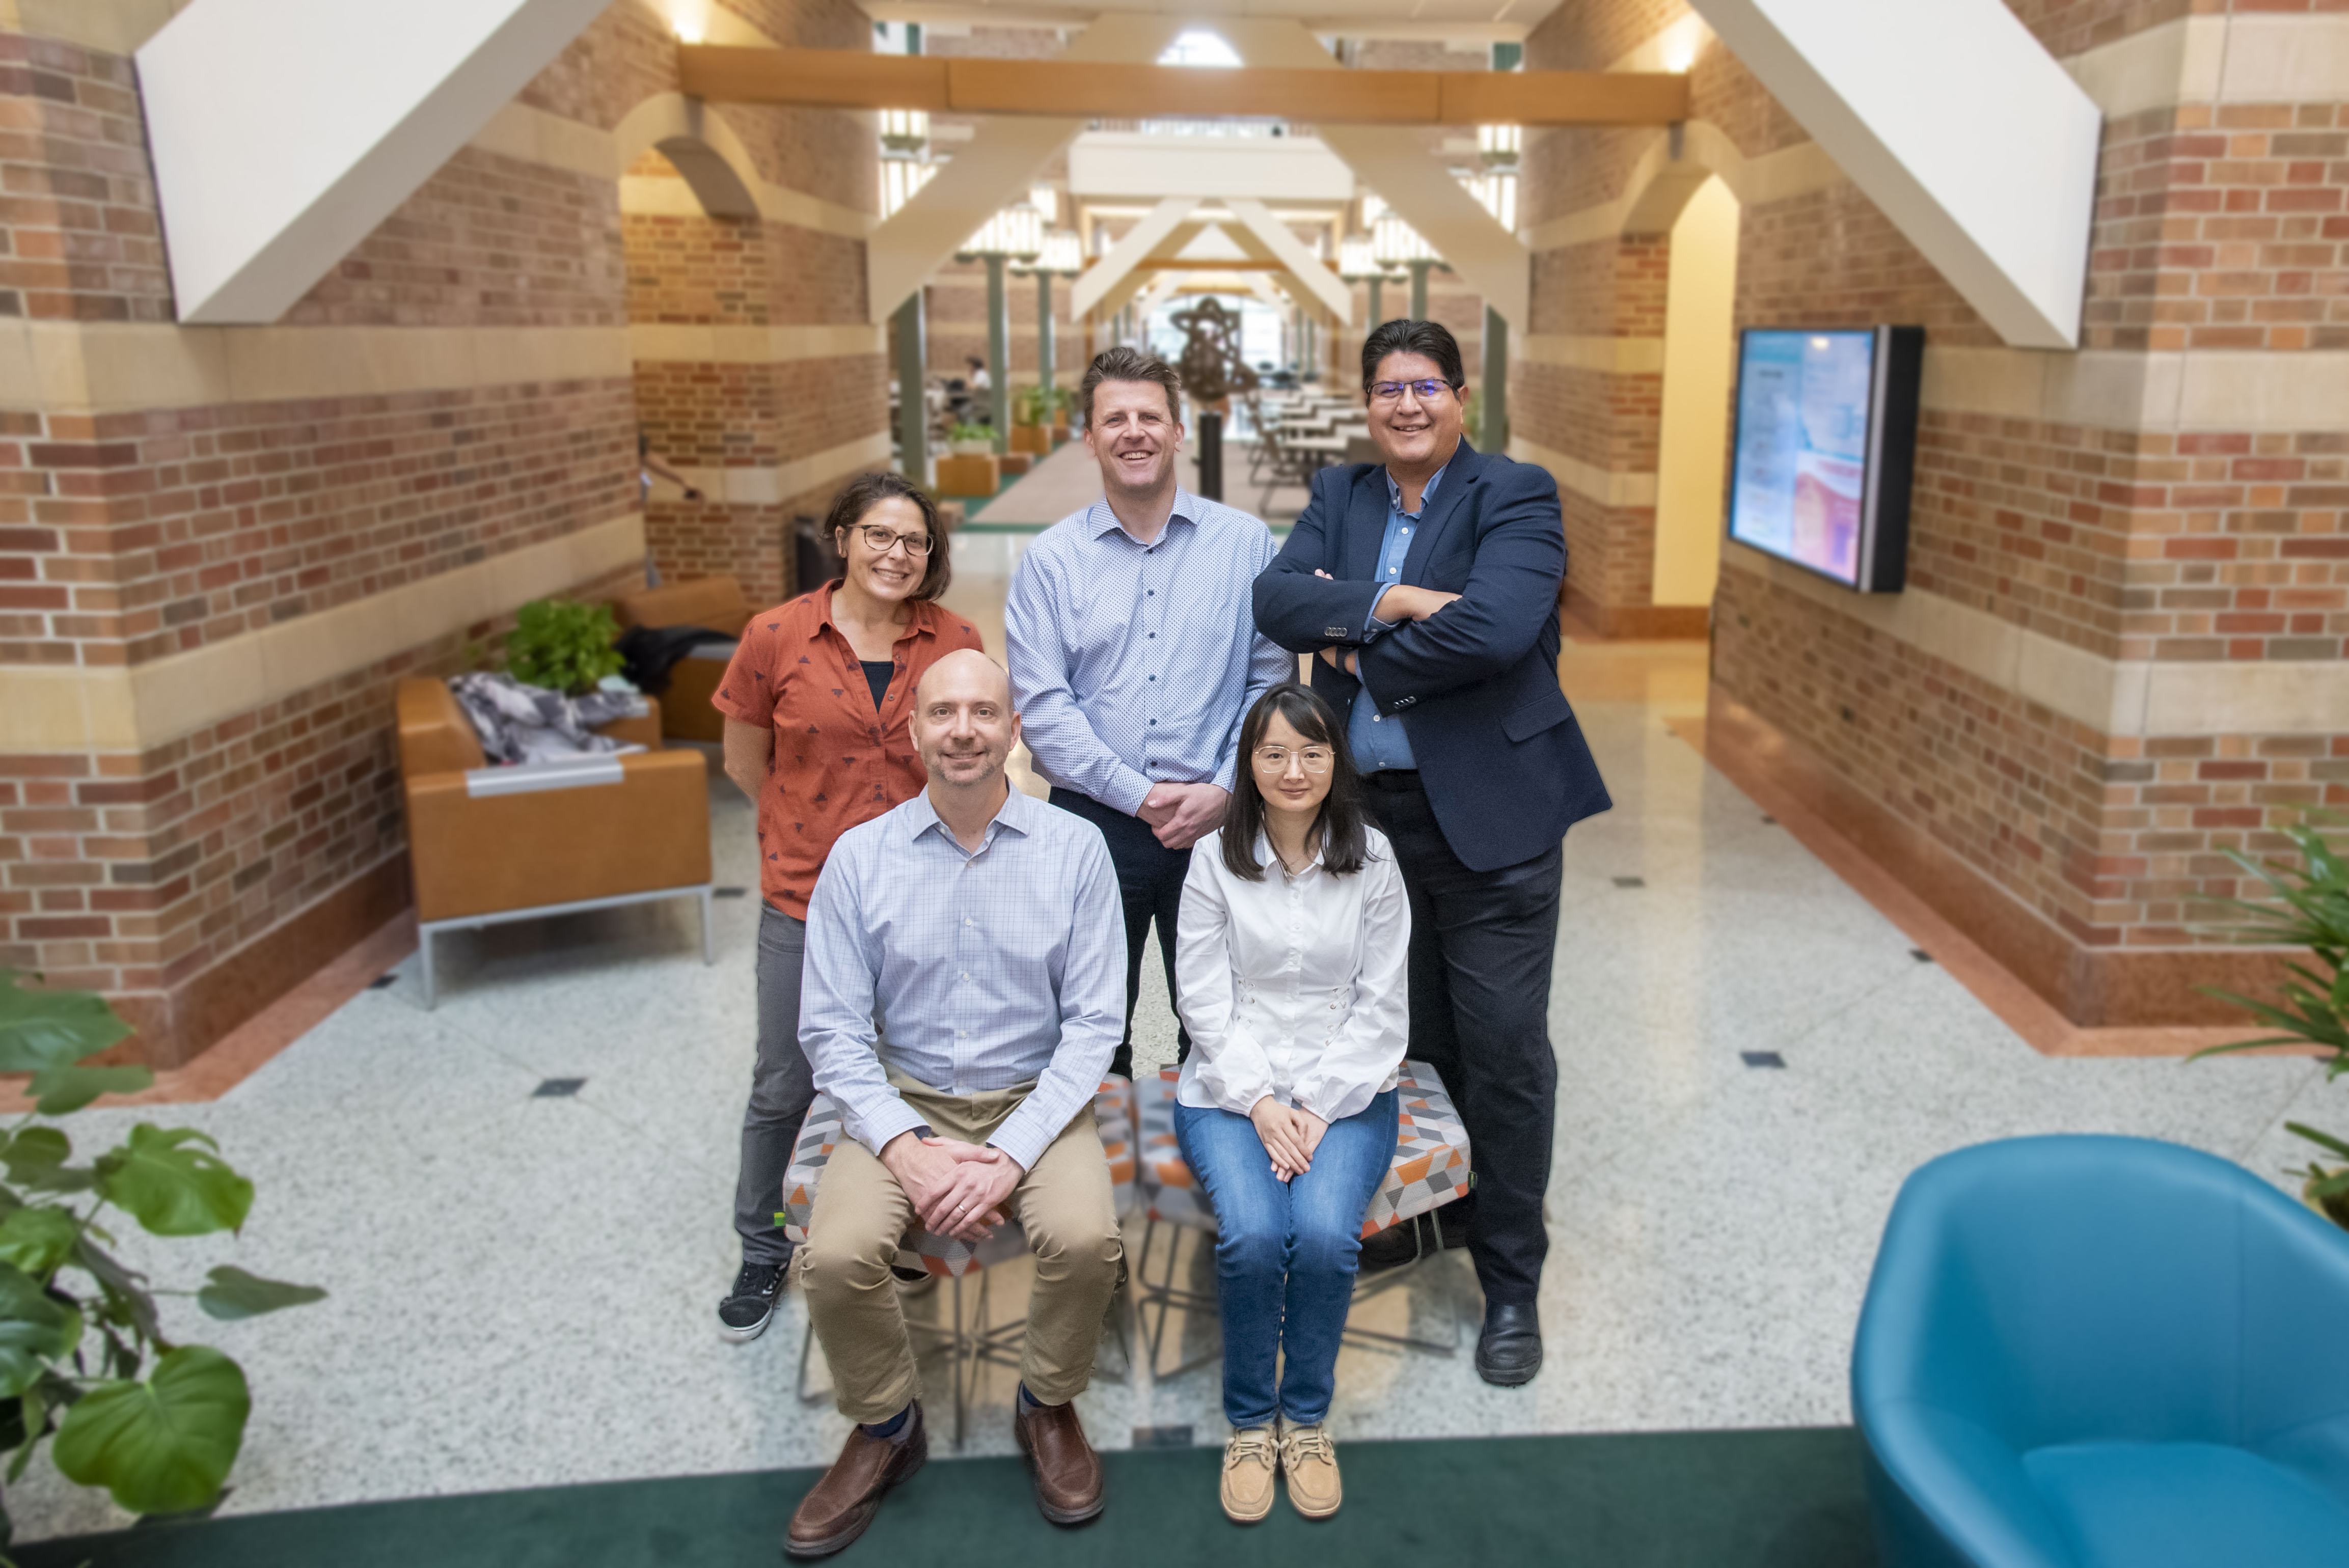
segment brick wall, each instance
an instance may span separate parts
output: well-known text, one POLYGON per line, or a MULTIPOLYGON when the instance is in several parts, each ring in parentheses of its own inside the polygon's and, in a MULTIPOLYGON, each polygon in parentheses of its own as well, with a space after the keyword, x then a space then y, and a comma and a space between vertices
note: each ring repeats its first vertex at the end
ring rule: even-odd
POLYGON ((196 407, 91 416, 26 413, 0 417, 0 474, 16 489, 0 499, 0 664, 135 665, 317 614, 631 510, 634 407, 626 381, 596 380, 388 396, 196 407))
POLYGON ((54 40, 0 33, 0 315, 100 322, 161 321, 171 316, 170 289, 130 61, 54 40))
MULTIPOLYGON (((2064 420, 1967 401, 2001 361, 2051 358, 2012 352, 1855 186, 1836 181, 1743 211, 1737 279, 1737 325, 1926 325, 1930 366, 1982 367, 1924 413, 1910 527, 1909 591, 2023 631, 2090 661, 2082 669, 2338 663, 2349 653, 2349 446, 2331 408, 2301 428, 2064 420)), ((1971 673, 1975 665, 1905 640, 1854 600, 1788 584, 1733 549, 1724 563, 1713 622, 1716 687, 1791 737, 1899 830, 1930 842, 2034 917, 1971 934, 2016 952, 2018 969, 2081 1023, 2209 1022, 2223 1015, 2191 994, 2195 980, 2220 977, 2207 898, 2249 892, 2220 851, 2279 848, 2275 829, 2312 803, 2349 804, 2349 741, 2336 731, 2230 726, 2223 703, 2169 733, 2115 732, 1971 673)), ((2344 343, 2344 105, 2188 103, 2112 119, 2103 143, 2082 346, 2108 356, 2226 354, 2288 356, 2344 343)), ((1527 365, 1520 371, 1517 430, 1616 476, 1653 469, 1635 435, 1643 411, 1576 385, 1631 379, 1527 365)), ((1626 199, 1648 132, 1547 132, 1528 148, 1526 210, 1536 226, 1626 199)), ((1630 239, 1554 248, 1536 263, 1535 330, 1564 335, 1639 337, 1659 332, 1599 259, 1630 239)), ((1799 144, 1801 129, 1714 43, 1692 72, 1696 118, 1753 160, 1799 144)), ((1529 65, 1601 67, 1685 13, 1681 5, 1621 1, 1557 12, 1529 45, 1529 65)), ((2188 15, 2186 3, 2011 3, 2019 17, 2058 54, 2099 46, 2188 15)), ((1568 497, 1576 585, 1618 601, 1643 588, 1627 561, 1652 551, 1632 521, 1568 497)), ((2235 362, 2208 373, 2260 376, 2235 362)))
MULTIPOLYGON (((615 362, 630 323, 836 327, 864 321, 862 241, 782 225, 736 225, 734 253, 720 258, 727 224, 693 222, 693 268, 635 265, 659 246, 662 220, 623 216, 614 177, 468 146, 433 174, 278 323, 260 378, 348 387, 367 363, 409 390, 140 402, 136 377, 109 382, 94 405, 0 403, 0 666, 39 667, 47 679, 147 680, 163 657, 240 658, 258 634, 310 624, 320 656, 379 645, 388 594, 522 551, 595 529, 603 558, 636 508, 637 381, 616 371, 497 380, 502 342, 455 335, 515 333, 515 364, 615 362), (413 365, 471 360, 466 384, 415 386, 413 365)), ((186 728, 142 712, 138 746, 79 750, 0 745, 0 962, 109 992, 141 1029, 129 1052, 161 1066, 186 1060, 394 913, 407 902, 390 688, 403 675, 451 673, 511 624, 510 604, 467 626, 295 686, 186 728)), ((0 314, 108 326, 116 350, 176 365, 181 356, 129 61, 41 38, 0 33, 0 314)), ((886 398, 879 355, 758 366, 758 386, 707 396, 677 431, 713 449, 781 464, 882 429, 886 398)), ((524 107, 607 133, 651 95, 675 91, 674 33, 661 7, 619 0, 519 97, 524 107)), ((871 131, 859 118, 833 111, 724 110, 761 183, 860 212, 875 207, 871 131)), ((705 570, 734 570, 781 595, 780 566, 748 571, 757 548, 774 560, 781 519, 822 502, 812 491, 680 531, 657 508, 647 536, 705 570)), ((784 44, 864 47, 871 24, 845 0, 719 0, 784 44)), ((642 580, 631 562, 569 586, 574 597, 606 597, 642 580)), ((205 334, 236 354, 235 328, 205 334)))

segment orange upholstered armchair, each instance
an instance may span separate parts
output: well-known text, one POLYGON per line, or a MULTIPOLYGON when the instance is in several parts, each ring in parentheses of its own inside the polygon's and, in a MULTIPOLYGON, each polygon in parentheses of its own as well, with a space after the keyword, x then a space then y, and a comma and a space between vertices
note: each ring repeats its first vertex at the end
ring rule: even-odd
MULTIPOLYGON (((700 626, 729 638, 738 638, 756 608, 745 599, 738 579, 719 574, 628 593, 615 600, 615 615, 620 628, 700 626)), ((663 734, 671 738, 722 743, 724 719, 710 703, 731 658, 732 644, 715 639, 698 646, 674 665, 663 701, 663 734)))
POLYGON ((705 758, 693 749, 661 750, 657 704, 647 717, 607 724, 601 732, 653 748, 647 752, 490 768, 474 729, 444 682, 413 677, 397 686, 398 744, 419 930, 423 988, 428 1009, 435 1001, 433 939, 437 933, 606 906, 691 895, 700 902, 705 963, 710 960, 711 858, 705 758))

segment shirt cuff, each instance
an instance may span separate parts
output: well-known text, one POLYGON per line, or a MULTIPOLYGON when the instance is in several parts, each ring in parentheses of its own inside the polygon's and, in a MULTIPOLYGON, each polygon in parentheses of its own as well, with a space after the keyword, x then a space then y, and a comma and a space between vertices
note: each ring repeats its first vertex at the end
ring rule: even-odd
POLYGON ((1103 798, 1102 803, 1127 815, 1136 815, 1154 786, 1154 781, 1144 775, 1121 764, 1116 774, 1112 778, 1109 794, 1103 798))
POLYGON ((925 1130, 926 1126, 919 1114, 898 1097, 892 1095, 885 1097, 887 1103, 859 1109, 857 1119, 859 1139, 877 1159, 889 1142, 905 1132, 925 1130))
POLYGON ((1050 1140, 1050 1136, 1040 1132, 1033 1124, 1035 1119, 1025 1115, 1027 1107, 1024 1101, 1022 1107, 1009 1117, 988 1140, 988 1145, 1001 1150, 1019 1164, 1023 1171, 1032 1171, 1050 1140))
POLYGON ((1367 644, 1401 623, 1392 623, 1380 619, 1374 613, 1376 607, 1392 583, 1377 583, 1363 614, 1361 642, 1367 644))

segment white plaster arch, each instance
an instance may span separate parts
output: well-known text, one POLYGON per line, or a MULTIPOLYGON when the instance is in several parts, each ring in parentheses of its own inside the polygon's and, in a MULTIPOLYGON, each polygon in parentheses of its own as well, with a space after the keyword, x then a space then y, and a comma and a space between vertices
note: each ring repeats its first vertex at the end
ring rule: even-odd
MULTIPOLYGON (((656 94, 635 106, 613 130, 616 171, 625 182, 627 170, 646 150, 657 150, 676 167, 706 215, 743 220, 763 216, 757 191, 762 182, 745 144, 730 125, 701 101, 673 91, 656 94)), ((626 186, 623 185, 623 209, 628 210, 626 186)))

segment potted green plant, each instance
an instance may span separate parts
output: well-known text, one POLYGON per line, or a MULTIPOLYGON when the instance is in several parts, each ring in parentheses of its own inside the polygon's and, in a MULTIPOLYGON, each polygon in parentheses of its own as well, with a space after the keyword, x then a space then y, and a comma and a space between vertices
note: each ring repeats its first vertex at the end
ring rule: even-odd
POLYGON ((626 662, 613 645, 618 631, 609 606, 554 598, 526 602, 517 613, 517 625, 504 639, 508 674, 523 683, 576 695, 594 689, 603 678, 618 674, 626 662))
POLYGON ((948 445, 950 453, 957 456, 987 456, 994 453, 994 432, 991 426, 957 421, 950 427, 948 445))
MULTIPOLYGON (((2324 840, 2318 824, 2341 827, 2343 819, 2313 810, 2302 823, 2284 830, 2300 853, 2299 866, 2253 861, 2238 851, 2225 851, 2229 858, 2271 890, 2273 901, 2220 900, 2238 914, 2224 929, 2243 942, 2305 950, 2315 963, 2292 963, 2277 999, 2261 1001, 2213 986, 2205 993, 2243 1006, 2271 1034, 2196 1053, 2196 1057, 2280 1046, 2313 1046, 2326 1053, 2327 1082, 2349 1071, 2349 973, 2343 968, 2349 953, 2349 862, 2324 840)), ((2305 1171, 2302 1190, 2307 1202, 2344 1229, 2349 1229, 2349 1142, 2294 1121, 2287 1129, 2323 1151, 2305 1171)))
POLYGON ((1045 424, 1052 401, 1052 393, 1040 385, 1031 384, 1018 388, 1012 395, 1012 417, 1015 426, 1040 427, 1045 424))
MULTIPOLYGON (((46 1440, 58 1470, 77 1484, 105 1488, 118 1504, 140 1515, 189 1512, 215 1505, 239 1451, 250 1408, 249 1387, 238 1364, 212 1347, 179 1342, 162 1322, 158 1297, 191 1295, 199 1310, 219 1320, 241 1319, 324 1298, 324 1290, 262 1278, 229 1264, 213 1267, 197 1291, 157 1289, 115 1255, 109 1208, 156 1237, 180 1237, 241 1230, 254 1201, 254 1185, 220 1160, 214 1140, 196 1130, 137 1123, 115 1148, 78 1165, 67 1133, 51 1123, 109 1092, 132 1093, 153 1083, 145 1067, 89 1065, 89 1060, 132 1033, 104 998, 83 991, 25 989, 18 972, 0 969, 0 1072, 28 1074, 36 1108, 0 1135, 0 1424, 6 1481, 17 1481, 46 1440)), ((0 1511, 0 1547, 10 1531, 0 1511)))

